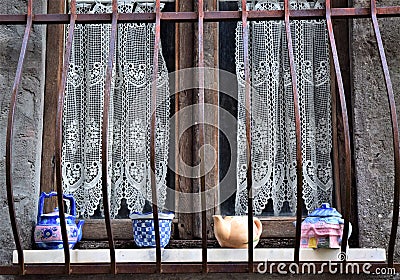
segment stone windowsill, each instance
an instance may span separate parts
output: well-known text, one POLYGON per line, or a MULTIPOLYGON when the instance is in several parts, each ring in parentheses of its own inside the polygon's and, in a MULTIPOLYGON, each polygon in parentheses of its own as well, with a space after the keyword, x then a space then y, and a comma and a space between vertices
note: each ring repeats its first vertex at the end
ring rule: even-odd
MULTIPOLYGON (((162 262, 169 263, 201 263, 202 257, 202 253, 200 248, 189 248, 185 249, 162 249, 162 262)), ((148 263, 156 261, 155 252, 155 248, 149 248, 145 249, 116 249, 116 263, 148 263)), ((64 250, 24 250, 25 263, 30 264, 49 264, 64 263, 64 250)), ((247 262, 247 249, 211 248, 207 250, 209 263, 234 262, 247 262)), ((294 248, 255 248, 254 253, 254 262, 274 261, 289 262, 294 259, 294 248)), ((347 260, 350 262, 386 262, 386 254, 385 249, 379 248, 350 248, 347 252, 347 260)), ((110 263, 109 249, 94 249, 78 250, 71 250, 71 263, 110 263)), ((340 253, 340 249, 300 249, 300 261, 339 261, 338 256, 340 253)), ((18 264, 17 251, 13 251, 13 262, 18 264)))

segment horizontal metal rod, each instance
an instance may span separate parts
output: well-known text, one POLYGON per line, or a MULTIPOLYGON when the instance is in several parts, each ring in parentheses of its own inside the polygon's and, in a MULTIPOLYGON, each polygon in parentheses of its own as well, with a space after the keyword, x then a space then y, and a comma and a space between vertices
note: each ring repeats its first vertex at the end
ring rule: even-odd
MULTIPOLYGON (((84 3, 82 4, 86 3, 90 4, 95 3, 111 3, 112 0, 77 0, 77 4, 84 3)), ((140 3, 153 3, 156 1, 152 0, 135 0, 135 2, 140 3)), ((159 2, 164 3, 173 3, 176 1, 174 0, 162 0, 159 2)), ((218 2, 236 2, 239 0, 218 0, 218 2)), ((119 3, 133 2, 133 0, 118 0, 118 4, 119 3)), ((247 0, 248 3, 252 3, 253 0, 247 0)))
MULTIPOLYGON (((204 22, 230 21, 237 21, 241 20, 241 11, 204 11, 204 22)), ((369 8, 332 8, 332 18, 368 18, 371 16, 369 8)), ((37 14, 33 16, 33 24, 69 24, 69 15, 65 14, 37 14)), ((161 21, 189 22, 193 22, 198 20, 197 12, 163 12, 161 16, 161 21)), ((274 10, 272 11, 248 11, 248 21, 261 20, 284 20, 284 10, 274 10)), ((124 13, 119 15, 119 23, 140 22, 155 22, 155 13, 124 13)), ((101 23, 111 23, 112 18, 112 14, 78 14, 76 22, 80 24, 101 23)), ((290 19, 321 19, 325 17, 325 11, 321 9, 315 9, 311 10, 290 10, 290 19)), ((390 6, 377 8, 377 17, 400 17, 400 6, 390 6)), ((5 24, 26 24, 26 15, 6 15, 4 14, 0 16, 0 25, 5 24)))
MULTIPOLYGON (((379 268, 380 270, 384 269, 393 276, 394 270, 388 270, 387 264, 382 262, 376 263, 351 262, 352 268, 348 267, 342 263, 332 262, 329 267, 326 262, 313 262, 316 272, 320 272, 331 273, 330 269, 333 267, 340 271, 341 267, 345 273, 346 269, 351 273, 353 266, 358 265, 361 273, 363 267, 368 269, 368 272, 373 273, 379 268)), ((148 274, 152 274, 156 272, 156 265, 148 263, 117 263, 118 274, 130 274, 135 273, 148 274)), ((162 274, 175 273, 201 273, 203 264, 199 263, 192 264, 186 263, 169 263, 167 264, 162 264, 162 274)), ((76 275, 99 274, 109 274, 109 263, 101 264, 89 264, 71 264, 72 274, 76 275)), ((45 265, 32 265, 26 264, 26 275, 62 275, 65 270, 63 264, 45 265)), ((208 271, 211 273, 244 273, 249 271, 246 263, 208 263, 208 271)), ((274 273, 278 273, 278 265, 272 265, 265 267, 266 263, 257 263, 254 264, 254 273, 263 273, 267 274, 274 273)), ((16 265, 0 266, 0 275, 18 275, 20 268, 16 265)), ((291 262, 280 262, 280 269, 285 268, 287 272, 290 266, 294 269, 291 262)), ((304 264, 303 268, 308 267, 305 271, 307 273, 310 262, 305 262, 301 261, 298 265, 300 274, 302 271, 302 264, 304 264)), ((400 264, 396 263, 393 267, 396 272, 400 271, 400 264)))
MULTIPOLYGON (((111 4, 112 2, 112 0, 77 0, 77 4, 93 4, 98 3, 107 4, 111 4)), ((134 0, 136 1, 130 0, 118 0, 118 4, 129 3, 129 2, 138 3, 155 3, 155 1, 153 0, 134 0)), ((162 0, 159 2, 164 3, 173 3, 176 1, 174 0, 162 0)), ((227 0, 223 0, 221 1, 225 1, 227 0)))

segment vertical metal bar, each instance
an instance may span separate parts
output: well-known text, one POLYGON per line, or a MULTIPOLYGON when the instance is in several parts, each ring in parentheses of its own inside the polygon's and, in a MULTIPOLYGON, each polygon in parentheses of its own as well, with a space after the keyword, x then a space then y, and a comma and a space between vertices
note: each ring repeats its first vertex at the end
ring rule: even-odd
POLYGON ((153 213, 155 234, 156 248, 156 269, 158 273, 161 273, 161 248, 159 228, 158 210, 157 201, 157 190, 155 174, 156 170, 155 153, 156 114, 157 102, 157 83, 158 65, 160 46, 160 39, 161 17, 161 11, 160 0, 156 0, 155 10, 156 14, 155 29, 154 54, 153 63, 153 74, 151 104, 151 120, 150 143, 150 152, 151 174, 152 202, 153 213))
POLYGON ((61 231, 63 242, 66 274, 71 274, 70 254, 69 247, 68 237, 65 218, 65 212, 63 201, 62 174, 61 157, 62 159, 62 122, 64 105, 65 91, 70 61, 72 46, 74 36, 76 17, 77 19, 76 10, 76 0, 70 2, 70 26, 66 46, 63 66, 59 89, 57 106, 56 129, 56 148, 55 152, 56 170, 56 176, 57 198, 59 211, 61 231))
POLYGON ((247 17, 248 15, 246 0, 242 0, 242 17, 243 49, 244 53, 243 56, 244 64, 245 86, 245 105, 246 111, 245 115, 246 121, 246 136, 248 144, 246 152, 247 152, 247 180, 248 202, 248 272, 254 272, 253 239, 253 201, 252 178, 252 172, 251 133, 251 103, 250 80, 249 51, 249 30, 247 17))
MULTIPOLYGON (((332 126, 332 130, 333 160, 332 158, 333 163, 334 181, 335 195, 336 209, 342 212, 342 200, 340 178, 339 150, 338 135, 337 109, 338 103, 337 105, 336 84, 331 82, 331 101, 332 107, 331 105, 332 126)), ((330 74, 330 78, 332 81, 335 80, 333 65, 331 64, 330 74)))
POLYGON ((108 145, 109 123, 110 93, 111 94, 112 77, 114 64, 114 59, 116 51, 117 25, 118 19, 118 4, 117 0, 112 0, 112 18, 110 40, 108 61, 107 64, 104 97, 103 111, 102 140, 102 190, 105 221, 110 251, 111 267, 111 272, 117 275, 117 271, 115 255, 115 248, 111 221, 108 191, 109 178, 108 169, 108 145))
POLYGON ((290 74, 292 83, 292 87, 294 106, 295 121, 296 139, 296 165, 297 187, 297 198, 296 221, 296 230, 295 245, 294 258, 295 262, 299 262, 301 229, 303 203, 302 198, 302 162, 301 139, 300 113, 299 102, 299 97, 297 87, 296 69, 292 38, 290 24, 290 11, 289 0, 284 0, 284 17, 287 43, 290 67, 290 74))
POLYGON ((326 18, 330 44, 335 71, 339 94, 344 134, 345 158, 345 187, 346 185, 344 220, 344 227, 342 239, 341 250, 342 252, 346 253, 348 241, 349 225, 350 210, 351 196, 351 158, 350 137, 348 117, 343 83, 335 40, 331 16, 331 0, 326 0, 326 18))
POLYGON ((205 140, 205 130, 204 126, 205 122, 205 97, 204 86, 205 82, 204 71, 204 5, 203 0, 198 0, 198 64, 199 94, 199 102, 198 106, 199 114, 199 130, 200 164, 200 175, 201 207, 201 215, 202 237, 202 269, 203 273, 208 273, 207 260, 207 227, 206 206, 205 183, 205 154, 204 150, 205 140))
MULTIPOLYGON (((332 149, 333 157, 332 155, 333 169, 334 181, 335 195, 336 209, 342 213, 342 193, 340 177, 339 149, 338 122, 338 111, 337 88, 335 82, 330 82, 331 98, 331 103, 332 131, 332 141, 333 151, 332 149)), ((335 81, 334 67, 332 63, 330 63, 330 81, 335 81)), ((331 53, 330 54, 330 61, 333 61, 331 53)))
POLYGON ((32 27, 32 0, 28 1, 27 11, 26 26, 21 49, 13 86, 8 117, 6 144, 6 185, 9 214, 14 240, 18 254, 18 260, 20 267, 20 274, 25 275, 25 268, 23 251, 16 218, 15 206, 13 192, 12 169, 13 163, 12 159, 13 141, 13 132, 16 104, 18 89, 21 79, 26 52, 29 39, 32 27))
POLYGON ((391 231, 388 250, 388 266, 393 267, 394 252, 396 240, 399 215, 399 198, 400 176, 400 160, 399 137, 399 132, 397 115, 395 102, 392 83, 391 80, 389 70, 381 35, 377 18, 377 13, 376 0, 371 0, 371 17, 374 30, 379 52, 382 68, 384 75, 391 115, 392 131, 393 136, 395 180, 394 185, 393 210, 393 215, 391 231))

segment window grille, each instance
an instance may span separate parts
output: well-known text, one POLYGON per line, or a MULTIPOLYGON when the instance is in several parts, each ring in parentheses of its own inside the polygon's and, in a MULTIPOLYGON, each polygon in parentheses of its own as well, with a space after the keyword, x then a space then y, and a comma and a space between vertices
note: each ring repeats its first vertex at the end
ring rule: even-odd
MULTIPOLYGON (((184 12, 162 13, 160 0, 155 0, 155 11, 148 13, 133 13, 119 14, 117 7, 117 0, 112 0, 112 12, 104 14, 76 14, 76 0, 71 0, 71 14, 55 14, 33 15, 32 10, 33 0, 28 0, 27 15, 0 15, 0 24, 26 24, 24 36, 13 87, 7 129, 6 154, 6 185, 10 219, 18 256, 18 265, 4 266, 0 267, 0 274, 20 274, 57 273, 73 274, 102 273, 205 272, 253 272, 255 268, 252 245, 248 247, 248 261, 244 263, 208 263, 205 210, 202 211, 202 264, 193 264, 161 263, 160 237, 158 231, 158 210, 156 192, 156 176, 152 173, 151 184, 156 236, 155 262, 147 264, 117 263, 115 247, 111 223, 111 215, 107 185, 109 178, 107 164, 102 160, 102 175, 108 179, 102 181, 103 203, 108 237, 110 262, 105 264, 71 264, 71 257, 68 249, 66 227, 62 201, 61 142, 62 111, 69 66, 71 59, 72 40, 78 24, 111 23, 109 50, 105 74, 104 89, 103 119, 107 119, 110 112, 110 94, 112 87, 113 66, 115 62, 117 22, 155 22, 155 30, 152 87, 151 92, 151 107, 157 104, 157 92, 156 83, 159 64, 160 40, 160 24, 162 20, 177 22, 198 22, 199 66, 204 66, 203 40, 204 36, 204 21, 216 22, 226 20, 242 21, 244 91, 246 111, 246 137, 250 143, 250 90, 249 27, 249 21, 260 20, 284 20, 285 33, 289 58, 290 74, 294 104, 296 147, 296 170, 297 178, 302 177, 301 126, 297 80, 295 69, 295 60, 290 21, 293 20, 325 18, 335 74, 339 94, 345 140, 346 175, 345 179, 346 195, 344 216, 345 220, 344 236, 341 251, 346 252, 349 226, 351 183, 351 175, 350 140, 347 111, 344 93, 344 89, 331 18, 371 18, 378 46, 388 94, 393 132, 395 172, 395 180, 392 227, 388 249, 388 263, 373 264, 377 267, 399 267, 393 260, 399 213, 400 158, 397 117, 392 87, 387 63, 378 24, 377 17, 396 17, 400 15, 400 6, 376 8, 376 0, 371 0, 371 8, 331 8, 331 0, 326 0, 326 9, 289 10, 289 0, 284 1, 283 10, 248 11, 246 5, 246 0, 241 1, 243 11, 231 12, 212 12, 204 11, 203 0, 198 0, 198 12, 184 12), (57 141, 56 166, 58 201, 60 209, 60 218, 64 247, 65 262, 61 265, 30 265, 25 263, 14 206, 13 186, 11 168, 14 160, 12 156, 12 141, 14 116, 19 85, 31 30, 34 24, 69 24, 69 34, 67 39, 59 98, 57 120, 57 141)), ((294 261, 299 262, 300 229, 303 201, 299 194, 296 203, 297 214, 296 235, 294 253, 294 261)), ((247 190, 250 195, 248 200, 249 244, 252 244, 252 219, 253 213, 251 164, 247 170, 247 190)), ((150 124, 150 165, 155 171, 155 134, 157 121, 153 114, 150 124)), ((107 158, 108 125, 106 121, 102 127, 102 158, 107 158)), ((204 106, 204 71, 198 71, 199 84, 200 104, 204 106)), ((201 181, 201 205, 206 205, 204 176, 201 181)), ((200 142, 204 145, 204 126, 200 125, 200 142)), ((302 180, 297 180, 297 194, 302 193, 302 180)), ((200 119, 204 120, 204 107, 200 106, 200 119)), ((251 160, 252 152, 248 148, 246 157, 251 160)))

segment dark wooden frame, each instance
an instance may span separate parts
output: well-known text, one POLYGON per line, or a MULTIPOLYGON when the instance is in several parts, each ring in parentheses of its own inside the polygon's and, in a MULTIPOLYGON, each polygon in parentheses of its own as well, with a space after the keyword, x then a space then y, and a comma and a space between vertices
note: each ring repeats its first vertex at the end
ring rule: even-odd
MULTIPOLYGON (((55 118, 57 107, 57 93, 60 85, 64 48, 64 26, 59 24, 48 24, 47 29, 47 38, 52 38, 46 42, 47 51, 46 56, 46 76, 43 130, 43 142, 46 148, 42 151, 41 190, 48 192, 55 189, 55 170, 54 166, 55 150, 55 135, 56 125, 55 118)), ((197 51, 196 24, 190 23, 176 23, 176 29, 175 44, 180 46, 175 53, 175 70, 197 66, 197 51)), ((350 53, 351 49, 350 38, 350 19, 334 19, 336 38, 340 38, 338 47, 348 108, 352 108, 351 103, 351 95, 352 91, 350 53)), ((333 108, 338 112, 333 112, 334 120, 335 136, 334 143, 337 147, 333 156, 334 160, 334 168, 339 168, 340 178, 335 178, 336 200, 340 210, 344 211, 344 203, 340 198, 345 196, 344 190, 345 166, 344 145, 340 108, 334 104, 333 108)), ((201 214, 194 214, 178 213, 174 223, 174 231, 173 235, 176 239, 189 240, 201 238, 201 214)), ((199 147, 199 127, 194 127, 184 133, 175 144, 175 152, 179 151, 180 155, 187 164, 198 164, 200 160, 197 152, 199 147)), ((264 224, 263 238, 294 238, 295 230, 292 223, 295 219, 291 217, 261 218, 264 224)), ((206 23, 205 30, 206 37, 204 51, 212 60, 206 59, 205 64, 209 67, 218 67, 218 23, 206 23)), ((84 240, 103 240, 106 236, 104 221, 98 220, 88 220, 85 225, 84 240)), ((184 192, 197 192, 200 188, 200 180, 192 179, 175 174, 175 189, 184 192)), ((175 94, 175 111, 179 111, 187 106, 199 103, 193 89, 175 94)), ((129 220, 112 221, 114 231, 117 239, 130 239, 131 225, 129 220), (118 228, 124 229, 124 233, 118 234, 118 228)), ((65 13, 65 0, 53 0, 48 2, 48 13, 65 13)), ((352 246, 358 246, 358 232, 357 209, 353 209, 351 220, 353 227, 353 233, 350 241, 352 246)), ((206 142, 211 144, 218 149, 218 129, 205 128, 206 142)), ((176 0, 176 11, 189 12, 197 10, 192 1, 176 0)), ((212 224, 212 214, 220 210, 216 209, 207 211, 208 237, 213 239, 212 224)), ((205 102, 218 105, 218 95, 206 89, 205 94, 205 102)), ((218 181, 218 167, 215 167, 207 178, 207 185, 215 185, 218 181)), ((211 11, 217 11, 217 0, 205 0, 204 5, 211 11)), ((45 204, 45 211, 52 211, 57 204, 56 198, 45 204)), ((341 8, 348 6, 347 0, 339 0, 334 2, 334 7, 341 8)), ((352 187, 352 205, 357 205, 356 189, 352 187)), ((193 205, 194 201, 182 201, 182 198, 177 197, 175 203, 193 205)), ((175 130, 176 137, 180 134, 179 118, 177 118, 175 130)), ((352 135, 352 112, 349 112, 349 119, 350 135, 352 135)), ((355 177, 352 173, 352 186, 355 186, 355 177)), ((208 202, 212 198, 216 203, 218 196, 213 198, 207 197, 208 202)), ((214 117, 216 128, 218 118, 215 114, 214 117)), ((333 85, 335 92, 338 88, 333 85)), ((179 171, 179 166, 174 167, 179 171)))

